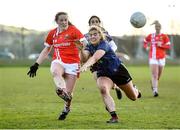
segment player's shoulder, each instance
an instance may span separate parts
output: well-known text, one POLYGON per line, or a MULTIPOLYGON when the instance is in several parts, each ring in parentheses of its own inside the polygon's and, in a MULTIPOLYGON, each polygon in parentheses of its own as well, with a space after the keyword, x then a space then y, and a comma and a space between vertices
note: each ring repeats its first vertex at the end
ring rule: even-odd
POLYGON ((167 34, 163 33, 160 34, 163 36, 169 36, 167 34))
POLYGON ((169 40, 169 38, 168 34, 164 34, 164 33, 160 36, 164 38, 162 39, 166 39, 169 40))
POLYGON ((50 29, 48 32, 48 37, 53 37, 54 35, 55 33, 56 35, 57 29, 58 28, 52 28, 54 29, 50 29))
MULTIPOLYGON (((71 32, 78 33, 79 34, 80 33, 81 35, 81 31, 74 25, 69 25, 68 30, 66 31, 71 32)), ((83 34, 82 33, 82 35, 83 35, 83 34)))
POLYGON ((69 27, 69 30, 78 30, 76 26, 74 25, 69 25, 68 29, 69 27))
POLYGON ((49 32, 56 32, 57 30, 57 26, 56 28, 50 29, 49 32))
POLYGON ((49 34, 53 34, 56 33, 57 29, 57 27, 49 30, 49 34))
POLYGON ((155 34, 155 33, 151 33, 146 36, 149 37, 156 35, 155 34))
POLYGON ((147 39, 151 39, 153 37, 153 33, 148 34, 145 38, 147 39))
POLYGON ((99 43, 99 45, 102 44, 107 44, 109 43, 105 40, 101 40, 99 43))
POLYGON ((110 46, 106 40, 102 40, 99 44, 100 47, 106 47, 104 48, 109 47, 110 47, 110 46))

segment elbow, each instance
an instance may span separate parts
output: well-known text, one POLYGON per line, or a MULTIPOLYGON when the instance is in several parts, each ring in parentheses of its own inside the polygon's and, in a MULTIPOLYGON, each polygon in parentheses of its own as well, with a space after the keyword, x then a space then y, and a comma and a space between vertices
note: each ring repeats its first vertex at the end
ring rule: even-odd
POLYGON ((81 59, 81 63, 85 64, 84 63, 88 60, 82 59, 81 59))
POLYGON ((42 52, 45 54, 49 54, 51 50, 51 47, 45 47, 42 52))
POLYGON ((84 56, 80 55, 80 59, 81 63, 84 63, 89 59, 84 56))

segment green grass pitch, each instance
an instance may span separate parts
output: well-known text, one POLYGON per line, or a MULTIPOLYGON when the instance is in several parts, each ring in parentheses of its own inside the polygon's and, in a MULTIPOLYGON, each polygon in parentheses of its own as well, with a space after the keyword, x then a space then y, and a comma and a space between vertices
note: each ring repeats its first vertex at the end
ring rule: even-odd
POLYGON ((116 97, 114 90, 111 91, 115 101, 117 110, 120 120, 120 122, 116 124, 107 124, 106 122, 110 117, 106 111, 99 92, 90 72, 83 73, 78 81, 77 81, 73 100, 71 112, 65 121, 56 120, 63 107, 63 101, 55 94, 53 81, 49 69, 45 67, 40 67, 36 78, 29 78, 26 74, 29 68, 23 67, 4 67, 0 68, 0 129, 13 129, 17 128, 26 129, 66 129, 130 129, 141 128, 145 129, 149 128, 162 129, 174 128, 176 129, 180 128, 180 67, 176 66, 166 66, 159 83, 159 98, 153 98, 149 82, 150 80, 150 72, 148 67, 139 66, 137 67, 127 67, 132 76, 134 82, 142 92, 142 97, 140 100, 132 101, 127 98, 123 92, 123 97, 120 101, 116 97))

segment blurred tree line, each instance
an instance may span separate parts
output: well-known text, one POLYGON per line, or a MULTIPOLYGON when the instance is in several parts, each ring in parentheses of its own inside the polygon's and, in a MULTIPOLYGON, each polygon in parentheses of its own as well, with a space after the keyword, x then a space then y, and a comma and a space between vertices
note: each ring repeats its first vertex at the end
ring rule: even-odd
MULTIPOLYGON (((17 59, 26 58, 27 58, 29 54, 36 53, 40 53, 44 46, 44 40, 48 32, 40 32, 33 30, 29 30, 24 28, 12 27, 0 25, 0 52, 7 51, 7 50, 13 53, 17 59)), ((139 35, 133 36, 127 36, 125 35, 120 37, 118 36, 113 36, 113 38, 116 43, 118 47, 118 51, 121 52, 128 54, 129 56, 134 58, 143 59, 148 57, 148 52, 146 52, 143 48, 143 42, 144 36, 137 36, 139 35)), ((179 58, 180 56, 180 45, 179 40, 180 42, 180 36, 178 35, 174 35, 172 36, 173 40, 175 58, 179 58)), ((167 53, 170 55, 170 52, 167 53)))
POLYGON ((40 32, 33 30, 29 30, 25 28, 22 28, 12 27, 0 25, 0 52, 7 51, 7 50, 11 52, 15 55, 15 57, 19 59, 20 58, 27 58, 28 55, 32 53, 39 53, 42 49, 44 46, 44 40, 47 34, 47 32, 40 32))

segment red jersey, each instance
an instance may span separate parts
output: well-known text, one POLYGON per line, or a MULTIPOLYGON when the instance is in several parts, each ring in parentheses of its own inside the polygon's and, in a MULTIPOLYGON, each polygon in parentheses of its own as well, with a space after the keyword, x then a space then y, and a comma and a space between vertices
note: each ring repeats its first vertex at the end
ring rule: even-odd
POLYGON ((59 28, 56 28, 50 31, 46 39, 44 44, 49 47, 52 46, 53 46, 54 49, 53 60, 56 59, 58 59, 65 63, 80 63, 80 60, 79 53, 78 49, 74 43, 75 40, 80 40, 84 38, 83 34, 73 25, 69 25, 69 26, 66 31, 60 32, 59 33, 59 28))
POLYGON ((170 48, 170 42, 168 36, 166 34, 162 34, 162 33, 157 35, 154 33, 150 34, 144 39, 144 48, 147 48, 149 43, 150 45, 149 58, 158 59, 160 59, 165 58, 166 54, 166 50, 170 48), (158 46, 158 43, 161 43, 161 46, 158 46))

